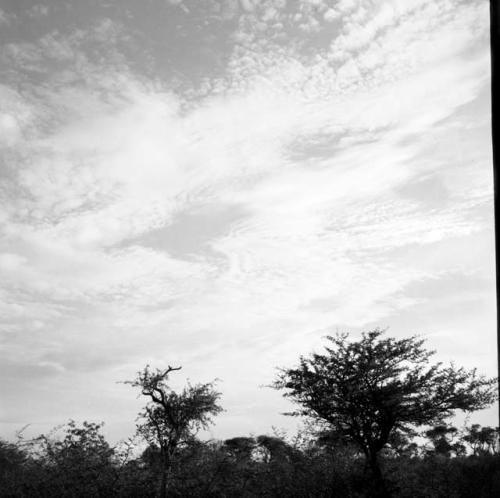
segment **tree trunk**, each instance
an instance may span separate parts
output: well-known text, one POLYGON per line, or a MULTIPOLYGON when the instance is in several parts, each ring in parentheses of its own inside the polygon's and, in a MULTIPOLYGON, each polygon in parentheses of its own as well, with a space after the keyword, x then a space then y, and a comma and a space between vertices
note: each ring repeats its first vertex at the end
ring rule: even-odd
POLYGON ((369 463, 370 467, 373 477, 374 488, 371 492, 372 498, 391 498, 391 495, 387 487, 387 485, 382 473, 378 459, 377 453, 369 454, 369 463))
POLYGON ((159 494, 160 498, 167 498, 168 480, 168 476, 170 469, 171 462, 169 456, 168 451, 162 448, 161 455, 162 456, 161 461, 161 473, 160 490, 159 494))
POLYGON ((167 491, 166 486, 167 482, 166 475, 166 470, 164 466, 162 466, 161 480, 160 487, 160 498, 167 498, 167 491))

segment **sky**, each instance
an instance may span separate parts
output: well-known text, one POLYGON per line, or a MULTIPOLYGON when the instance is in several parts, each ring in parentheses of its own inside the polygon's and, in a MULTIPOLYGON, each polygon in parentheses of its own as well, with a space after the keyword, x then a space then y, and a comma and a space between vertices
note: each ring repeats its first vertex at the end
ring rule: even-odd
MULTIPOLYGON (((148 364, 154 367, 183 366, 172 378, 172 386, 216 380, 224 410, 208 435, 217 438, 270 432, 272 427, 292 429, 298 421, 282 415, 291 405, 269 387, 279 367, 294 366, 300 355, 321 350, 326 335, 341 331, 358 338, 362 331, 385 327, 394 338, 420 334, 439 359, 496 376, 496 338, 493 202, 490 115, 489 1, 485 0, 54 0, 46 1, 0 0, 0 437, 10 438, 25 425, 36 435, 70 419, 105 421, 107 434, 115 440, 133 434, 136 414, 144 403, 129 385, 120 384, 148 364)), ((475 422, 492 425, 498 420, 494 408, 474 415, 475 422)))

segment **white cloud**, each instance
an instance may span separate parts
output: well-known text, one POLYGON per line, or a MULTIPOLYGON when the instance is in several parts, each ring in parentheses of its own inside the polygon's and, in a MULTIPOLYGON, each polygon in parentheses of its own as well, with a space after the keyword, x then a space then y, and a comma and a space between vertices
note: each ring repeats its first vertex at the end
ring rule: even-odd
POLYGON ((336 7, 339 11, 343 13, 347 13, 351 11, 356 7, 359 2, 358 0, 340 0, 336 5, 336 7))
POLYGON ((2 9, 0 7, 0 25, 2 24, 6 26, 10 25, 13 18, 15 18, 15 16, 11 14, 7 13, 2 9))
POLYGON ((255 11, 254 10, 256 6, 256 2, 253 0, 240 0, 241 5, 244 11, 249 12, 255 11))
POLYGON ((323 16, 326 21, 331 22, 339 18, 341 15, 339 12, 334 9, 331 8, 326 11, 325 12, 323 16))
POLYGON ((21 256, 17 254, 7 253, 0 253, 0 269, 9 272, 14 271, 19 269, 22 264, 27 260, 21 256))
MULTIPOLYGON (((104 19, 90 29, 63 35, 51 31, 38 40, 8 45, 4 56, 16 71, 37 70, 42 80, 38 88, 2 85, 1 144, 8 153, 2 171, 8 187, 1 190, 0 287, 0 319, 8 334, 4 354, 13 359, 25 349, 31 352, 28 360, 47 376, 74 376, 89 369, 94 383, 145 362, 184 361, 200 374, 224 376, 229 398, 238 388, 254 394, 256 384, 268 382, 277 359, 291 360, 332 327, 358 327, 417 315, 428 301, 424 292, 407 292, 413 286, 441 280, 451 273, 465 275, 464 286, 489 273, 491 261, 491 181, 486 172, 490 155, 483 150, 488 121, 474 116, 467 106, 478 101, 488 85, 488 55, 485 40, 485 3, 454 4, 388 2, 375 5, 342 1, 329 10, 325 2, 304 2, 300 20, 290 21, 295 14, 290 4, 245 2, 227 72, 214 78, 206 77, 204 97, 133 73, 117 48, 124 30, 114 20, 104 19), (301 23, 314 28, 322 47, 309 53, 302 43, 285 43, 262 34, 276 21, 286 41, 301 23), (114 48, 102 57, 119 63, 107 67, 89 56, 85 43, 103 44, 109 34, 114 48), (259 378, 227 373, 249 368, 251 360, 259 364, 259 378), (188 237, 188 218, 195 235, 188 245, 176 244, 174 238, 188 237), (451 145, 451 133, 459 133, 464 152, 451 145), (320 31, 334 18, 342 32, 320 31), (430 200, 428 185, 435 185, 437 197, 430 200), (479 256, 470 256, 474 245, 483 247, 479 256), (48 72, 47 59, 61 66, 48 72), (220 214, 235 211, 223 221, 220 214)), ((456 311, 457 301, 443 299, 443 308, 456 311)))

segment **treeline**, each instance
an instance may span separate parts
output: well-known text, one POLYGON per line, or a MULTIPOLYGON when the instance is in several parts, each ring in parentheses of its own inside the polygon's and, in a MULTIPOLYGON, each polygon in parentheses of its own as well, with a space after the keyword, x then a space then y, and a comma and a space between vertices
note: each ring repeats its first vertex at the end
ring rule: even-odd
POLYGON ((168 377, 181 368, 152 369, 147 365, 129 384, 148 400, 138 418, 136 436, 112 447, 102 434, 102 424, 88 422, 78 425, 72 421, 48 434, 26 441, 20 433, 15 444, 0 440, 0 496, 7 497, 381 497, 500 497, 499 429, 472 425, 457 429, 446 421, 458 410, 471 412, 485 408, 497 399, 496 381, 464 369, 430 362, 433 352, 425 349, 420 338, 394 339, 377 330, 363 334, 359 341, 351 341, 346 334, 329 337, 324 353, 301 357, 297 367, 281 369, 273 385, 296 403, 298 410, 293 415, 306 416, 307 426, 293 437, 277 433, 252 437, 243 436, 220 441, 202 441, 197 436, 200 429, 207 427, 222 410, 215 383, 189 384, 179 393, 168 386, 168 377))
MULTIPOLYGON (((307 430, 290 440, 282 435, 263 435, 256 437, 237 437, 223 441, 201 441, 195 438, 183 443, 170 470, 167 496, 178 497, 361 497, 373 495, 373 481, 362 454, 354 446, 331 432, 315 433, 307 430)), ((0 492, 3 497, 158 497, 162 471, 160 448, 150 445, 137 456, 137 446, 130 441, 113 447, 103 437, 100 424, 71 422, 53 434, 45 435, 30 441, 20 440, 16 443, 0 442, 0 492)), ((460 431, 451 426, 439 426, 429 430, 427 436, 418 444, 397 436, 383 452, 381 461, 390 494, 400 497, 464 497, 476 498, 500 496, 500 457, 498 451, 498 430, 474 425, 460 431)))

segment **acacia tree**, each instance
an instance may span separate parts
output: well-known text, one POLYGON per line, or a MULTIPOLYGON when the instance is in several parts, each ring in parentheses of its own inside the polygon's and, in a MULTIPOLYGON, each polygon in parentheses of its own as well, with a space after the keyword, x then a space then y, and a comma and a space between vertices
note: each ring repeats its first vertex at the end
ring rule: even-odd
POLYGON ((138 433, 152 446, 160 450, 161 470, 160 497, 167 497, 169 478, 174 460, 181 446, 191 440, 201 428, 205 428, 212 423, 212 416, 216 415, 223 410, 218 403, 221 393, 214 391, 214 382, 194 385, 189 384, 179 393, 170 388, 167 383, 168 377, 171 372, 180 370, 181 366, 174 368, 170 366, 165 370, 152 370, 148 364, 142 371, 138 372, 135 380, 126 383, 139 388, 142 394, 150 399, 148 403, 139 415, 138 433))
POLYGON ((313 354, 308 357, 301 357, 298 368, 281 369, 273 387, 286 391, 284 395, 301 405, 301 409, 291 415, 306 415, 328 423, 334 429, 355 443, 366 457, 376 481, 378 493, 383 496, 388 495, 379 464, 379 453, 387 444, 395 431, 407 431, 416 426, 441 424, 457 410, 473 411, 488 407, 496 398, 496 380, 477 375, 476 370, 469 371, 453 366, 443 367, 441 363, 429 365, 429 359, 434 353, 423 348, 424 341, 415 336, 404 339, 383 337, 384 331, 378 329, 363 333, 359 341, 348 341, 348 334, 339 334, 326 337, 329 342, 325 354, 313 354))
POLYGON ((426 431, 425 430, 425 435, 430 441, 432 445, 432 449, 427 452, 431 454, 435 454, 447 457, 451 457, 453 452, 457 456, 462 456, 466 453, 466 449, 459 439, 460 434, 456 427, 440 424, 426 431))
POLYGON ((474 424, 467 428, 464 436, 463 437, 463 441, 467 443, 475 456, 481 455, 498 454, 500 453, 500 429, 487 426, 482 428, 479 424, 474 424))

